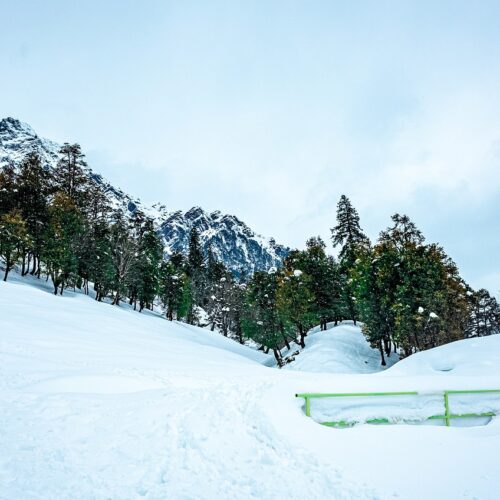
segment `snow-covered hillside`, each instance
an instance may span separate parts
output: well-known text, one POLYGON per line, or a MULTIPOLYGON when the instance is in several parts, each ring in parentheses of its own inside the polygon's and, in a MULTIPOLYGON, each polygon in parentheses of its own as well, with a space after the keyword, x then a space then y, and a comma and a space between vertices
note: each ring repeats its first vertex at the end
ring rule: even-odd
MULTIPOLYGON (((210 248, 217 259, 224 262, 229 269, 237 274, 243 271, 251 273, 257 270, 265 270, 279 265, 290 249, 276 243, 273 238, 266 238, 256 233, 234 215, 223 214, 217 211, 209 213, 197 206, 185 212, 168 210, 163 204, 158 203, 152 206, 145 205, 137 198, 130 195, 115 187, 100 175, 88 168, 88 175, 98 182, 107 194, 112 206, 131 213, 139 210, 149 217, 153 218, 162 236, 167 254, 175 250, 187 251, 190 230, 194 227, 199 231, 201 246, 206 253, 210 248)), ((27 152, 32 151, 39 153, 43 165, 49 169, 55 166, 59 157, 58 152, 61 146, 55 142, 39 137, 30 125, 13 118, 0 119, 0 168, 8 164, 19 165, 27 152)))
MULTIPOLYGON (((318 326, 309 332, 305 340, 306 347, 295 356, 295 360, 284 367, 292 370, 328 373, 374 373, 382 370, 380 354, 378 350, 371 348, 361 331, 361 327, 353 325, 352 321, 345 321, 337 326, 329 322, 327 331, 320 331, 318 326)), ((392 355, 386 359, 386 369, 398 361, 397 355, 392 355)))
MULTIPOLYGON (((363 425, 343 430, 324 427, 304 415, 303 401, 294 397, 295 392, 418 390, 490 387, 500 385, 499 369, 487 363, 499 360, 500 336, 476 340, 482 351, 481 363, 461 374, 459 355, 454 356, 455 371, 432 373, 428 371, 430 353, 421 354, 418 371, 409 359, 379 374, 327 374, 269 368, 263 365, 269 357, 206 330, 170 322, 152 313, 141 313, 97 302, 76 292, 54 297, 41 281, 13 277, 12 282, 0 283, 0 493, 1 499, 131 499, 213 499, 284 499, 389 498, 422 499, 496 499, 500 485, 497 456, 500 439, 500 424, 496 418, 486 426, 465 428, 399 425, 387 426, 363 425)), ((445 347, 457 352, 461 350, 459 343, 445 347)), ((461 359, 466 359, 467 341, 461 359)))

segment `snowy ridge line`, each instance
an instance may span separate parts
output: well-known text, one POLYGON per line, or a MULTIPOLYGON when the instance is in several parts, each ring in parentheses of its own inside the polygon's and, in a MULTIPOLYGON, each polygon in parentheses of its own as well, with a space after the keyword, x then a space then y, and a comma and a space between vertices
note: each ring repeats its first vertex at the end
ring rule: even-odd
MULTIPOLYGON (((326 398, 351 398, 380 397, 391 398, 403 396, 438 396, 443 399, 444 407, 444 414, 425 415, 430 411, 429 405, 433 408, 435 404, 430 405, 431 400, 425 401, 422 408, 422 401, 417 401, 417 412, 408 414, 408 408, 404 408, 408 415, 404 416, 398 415, 386 416, 390 411, 390 406, 381 406, 380 413, 366 414, 361 418, 352 416, 348 418, 344 417, 338 420, 318 421, 317 416, 313 419, 322 425, 342 428, 364 423, 369 424, 395 424, 399 423, 412 424, 420 424, 429 421, 443 421, 448 428, 454 419, 475 419, 467 421, 473 425, 486 425, 492 417, 496 417, 500 409, 500 400, 497 400, 497 406, 484 406, 485 402, 481 402, 480 409, 470 410, 474 402, 454 401, 460 408, 462 412, 456 413, 451 412, 450 395, 469 395, 500 394, 500 389, 471 389, 467 390, 459 389, 457 390, 425 391, 371 392, 345 393, 298 393, 294 396, 305 400, 305 416, 312 417, 310 400, 326 398)), ((359 403, 355 407, 359 408, 363 405, 359 403)))
MULTIPOLYGON (((254 231, 236 216, 217 211, 207 212, 197 205, 186 211, 168 209, 163 203, 155 203, 150 206, 145 204, 139 199, 114 186, 101 175, 93 171, 92 167, 86 166, 84 170, 87 176, 95 181, 105 193, 112 209, 120 210, 129 215, 139 212, 152 219, 163 241, 165 257, 175 252, 187 253, 190 232, 194 227, 199 232, 201 245, 205 254, 210 250, 215 258, 224 263, 229 270, 238 276, 243 272, 248 274, 273 267, 280 267, 283 260, 289 252, 289 248, 276 242, 273 237, 267 238, 254 231)), ((60 157, 59 152, 62 145, 39 136, 31 126, 11 117, 0 119, 0 170, 7 165, 19 166, 28 152, 38 153, 43 167, 48 170, 54 170, 60 157)))

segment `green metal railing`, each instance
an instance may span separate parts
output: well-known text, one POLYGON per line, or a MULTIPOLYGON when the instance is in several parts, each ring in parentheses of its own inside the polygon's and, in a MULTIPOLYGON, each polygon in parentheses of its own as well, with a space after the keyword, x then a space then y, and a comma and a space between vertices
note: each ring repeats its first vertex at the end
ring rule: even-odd
MULTIPOLYGON (((444 398, 444 415, 433 415, 425 418, 424 420, 444 420, 447 427, 450 426, 451 419, 492 417, 497 415, 493 412, 475 413, 455 414, 451 413, 449 396, 453 394, 477 394, 500 393, 500 389, 482 389, 478 390, 451 390, 437 391, 433 393, 413 391, 397 392, 375 392, 353 393, 299 393, 294 396, 304 398, 305 402, 305 412, 306 416, 311 417, 311 400, 317 398, 361 397, 380 397, 403 396, 428 396, 434 394, 442 394, 444 398)), ((375 418, 362 421, 347 421, 343 420, 327 422, 319 422, 323 425, 333 427, 349 427, 359 423, 378 424, 388 424, 392 423, 390 419, 386 418, 375 418)), ((409 420, 400 420, 405 423, 416 423, 422 420, 409 420)))

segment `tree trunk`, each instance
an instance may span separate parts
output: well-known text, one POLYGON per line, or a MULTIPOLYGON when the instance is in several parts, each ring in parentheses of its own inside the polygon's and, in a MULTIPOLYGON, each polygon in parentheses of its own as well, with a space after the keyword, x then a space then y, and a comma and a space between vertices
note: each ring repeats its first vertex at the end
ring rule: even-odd
POLYGON ((9 270, 10 270, 8 265, 6 265, 5 272, 3 280, 5 282, 7 281, 8 273, 9 275, 9 270))
POLYGON ((304 335, 302 326, 299 326, 299 341, 301 348, 305 348, 305 333, 304 335))
POLYGON ((32 269, 30 273, 32 275, 34 275, 36 271, 36 267, 37 257, 34 253, 33 258, 33 265, 32 269))
POLYGON ((385 354, 389 357, 390 357, 391 351, 391 344, 389 339, 384 339, 384 346, 385 354))
POLYGON ((281 368, 283 365, 283 363, 280 351, 277 349, 273 349, 273 353, 277 362, 278 367, 281 368))
POLYGON ((285 338, 287 337, 283 335, 283 339, 288 350, 292 349, 291 348, 287 338, 285 338))
POLYGON ((382 366, 386 366, 386 362, 384 356, 384 352, 382 344, 382 341, 379 341, 379 349, 381 356, 381 364, 382 366))

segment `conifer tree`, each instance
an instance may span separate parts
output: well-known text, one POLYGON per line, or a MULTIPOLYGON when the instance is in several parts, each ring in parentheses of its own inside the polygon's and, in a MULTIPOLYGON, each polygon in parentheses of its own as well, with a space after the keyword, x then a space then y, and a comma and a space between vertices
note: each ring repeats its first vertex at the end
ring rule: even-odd
POLYGON ((82 208, 85 204, 89 186, 89 177, 84 170, 87 165, 84 160, 84 156, 79 145, 65 143, 61 148, 59 152, 61 156, 54 171, 55 188, 60 191, 73 200, 77 207, 82 208))
POLYGON ((0 171, 0 215, 6 214, 18 207, 17 196, 17 178, 14 166, 8 165, 1 170, 0 171))
POLYGON ((201 306, 205 290, 205 277, 206 277, 203 252, 200 243, 198 230, 194 227, 190 231, 187 265, 187 273, 189 278, 191 295, 190 306, 188 313, 188 323, 194 324, 196 320, 196 306, 201 306))
POLYGON ((358 313, 354 296, 354 290, 351 274, 360 251, 365 248, 369 247, 370 243, 368 238, 363 232, 360 226, 358 213, 346 196, 342 195, 339 201, 337 209, 337 225, 331 230, 332 234, 332 240, 334 248, 340 245, 339 259, 340 263, 339 272, 339 278, 341 282, 341 293, 344 307, 347 312, 347 316, 356 323, 358 313))
POLYGON ((224 336, 228 336, 232 321, 231 307, 232 303, 231 299, 234 292, 234 279, 231 273, 227 271, 222 263, 218 266, 213 265, 212 270, 211 278, 208 282, 207 302, 206 307, 212 331, 217 327, 224 336), (219 272, 214 272, 214 268, 219 269, 219 272))
POLYGON ((115 295, 113 301, 113 305, 119 305, 120 301, 126 294, 131 276, 131 271, 133 267, 135 255, 137 250, 136 245, 130 234, 127 221, 122 210, 116 210, 112 216, 112 222, 110 230, 110 238, 111 256, 114 268, 114 287, 115 295))
POLYGON ((471 293, 470 298, 471 309, 470 320, 467 330, 467 337, 480 337, 500 333, 500 306, 495 297, 492 297, 486 289, 481 289, 476 292, 471 293))
POLYGON ((94 281, 94 288, 96 292, 96 300, 101 301, 105 294, 105 290, 109 289, 110 262, 109 225, 110 208, 108 199, 102 189, 96 182, 91 180, 87 194, 87 202, 82 211, 84 218, 84 228, 79 238, 80 242, 78 246, 78 273, 82 281, 84 292, 89 294, 88 285, 89 281, 94 281))
POLYGON ((161 264, 160 277, 159 294, 167 319, 171 321, 174 319, 180 320, 181 318, 185 317, 190 306, 189 280, 183 269, 184 265, 182 254, 174 254, 170 260, 161 264))
POLYGON ((144 223, 136 257, 137 264, 136 269, 138 273, 137 285, 137 297, 139 301, 140 311, 146 306, 151 306, 158 292, 158 288, 160 275, 160 266, 163 255, 163 245, 151 219, 146 219, 144 223))
POLYGON ((94 282, 95 298, 97 301, 101 301, 111 293, 116 282, 115 277, 116 270, 113 258, 113 253, 111 239, 111 228, 104 219, 96 221, 92 226, 92 249, 91 258, 88 263, 89 280, 94 282))
POLYGON ((283 325, 278 313, 277 302, 278 278, 277 274, 274 269, 269 272, 257 272, 252 276, 247 288, 247 298, 242 317, 242 326, 245 336, 259 343, 268 349, 272 350, 278 365, 283 366, 283 361, 280 349, 284 343, 283 334, 283 325))
POLYGON ((6 281, 10 271, 19 260, 21 258, 23 250, 30 242, 25 220, 24 220, 20 211, 15 209, 10 212, 0 216, 0 256, 4 260, 5 268, 4 276, 3 280, 6 281))
POLYGON ((65 286, 71 282, 76 277, 77 269, 77 246, 78 238, 81 233, 83 225, 82 216, 74 204, 72 199, 63 193, 58 191, 49 205, 49 221, 44 236, 44 241, 42 259, 47 267, 49 274, 52 279, 54 287, 54 294, 60 293, 62 295, 65 286))
POLYGON ((312 304, 314 301, 314 296, 310 290, 310 286, 311 278, 299 269, 295 269, 285 268, 279 276, 279 281, 276 300, 278 310, 283 327, 283 339, 288 348, 290 348, 288 343, 289 331, 288 325, 292 325, 294 330, 291 337, 294 341, 297 336, 301 347, 305 347, 305 337, 308 330, 317 322, 318 318, 313 311, 312 304))
POLYGON ((326 330, 328 321, 334 321, 336 325, 342 318, 349 316, 344 310, 342 299, 341 275, 339 266, 331 256, 327 256, 325 251, 326 245, 320 237, 310 238, 306 243, 306 250, 300 254, 298 261, 299 269, 303 270, 310 278, 309 287, 314 296, 314 312, 318 317, 320 324, 321 330, 326 330))
POLYGON ((341 261, 347 261, 347 265, 352 265, 355 259, 355 254, 358 247, 368 245, 369 241, 367 237, 363 232, 360 226, 359 217, 358 213, 346 196, 342 194, 337 206, 337 225, 331 229, 333 246, 335 247, 340 246, 340 250, 339 257, 341 261))
POLYGON ((33 266, 30 274, 40 273, 40 257, 43 245, 43 236, 48 224, 48 198, 51 192, 51 183, 52 177, 50 173, 43 168, 39 156, 35 153, 30 153, 24 159, 20 166, 16 184, 17 188, 17 192, 16 199, 18 208, 21 210, 32 245, 30 248, 26 247, 22 248, 22 275, 29 273, 30 261, 32 261, 33 266))

